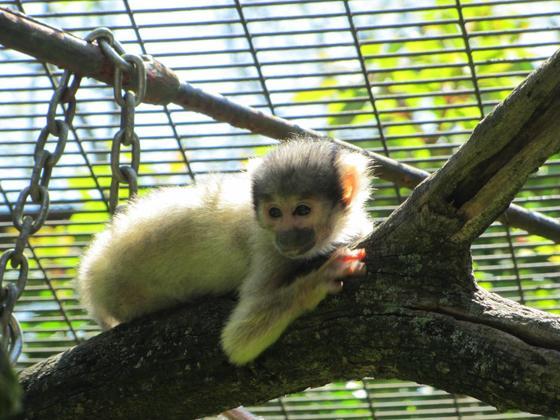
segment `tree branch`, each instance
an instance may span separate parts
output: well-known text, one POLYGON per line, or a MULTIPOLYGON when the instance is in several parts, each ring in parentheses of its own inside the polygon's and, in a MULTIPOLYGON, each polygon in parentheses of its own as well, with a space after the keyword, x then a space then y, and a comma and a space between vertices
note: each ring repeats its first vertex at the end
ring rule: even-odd
MULTIPOLYGON (((560 352, 555 350, 560 329, 551 323, 546 333, 556 337, 551 346, 526 342, 524 335, 502 325, 500 320, 509 319, 511 324, 547 322, 552 316, 509 302, 505 309, 481 293, 477 298, 486 307, 483 316, 456 316, 444 312, 439 305, 450 293, 427 275, 442 255, 425 255, 421 264, 410 264, 417 256, 382 256, 385 248, 371 248, 380 239, 374 236, 368 247, 371 251, 368 278, 348 284, 344 292, 323 302, 317 310, 295 322, 277 343, 248 367, 238 368, 228 364, 219 347, 219 332, 234 303, 229 297, 211 298, 143 318, 118 327, 24 371, 21 378, 25 393, 26 419, 165 418, 191 418, 213 414, 240 404, 259 404, 277 396, 324 384, 336 379, 348 379, 372 375, 378 378, 401 378, 430 384, 449 391, 471 395, 503 409, 513 407, 545 415, 556 415, 560 410, 560 352), (400 273, 403 263, 408 263, 409 273, 400 273)), ((461 264, 466 259, 460 254, 447 256, 449 264, 461 264)), ((462 291, 458 294, 468 303, 472 293, 462 291)), ((447 277, 438 281, 453 286, 457 285, 447 277)))
POLYGON ((452 237, 453 241, 471 241, 478 236, 504 211, 531 173, 536 171, 545 160, 560 150, 560 56, 559 50, 534 72, 499 105, 477 126, 468 142, 449 160, 424 190, 421 201, 428 202, 430 206, 449 206, 451 211, 455 210, 466 221, 452 237))
MULTIPOLYGON (((175 73, 156 60, 151 59, 145 62, 148 76, 145 103, 164 104, 174 103, 189 110, 205 114, 216 120, 259 134, 283 141, 296 135, 323 137, 321 133, 301 127, 288 121, 233 102, 222 96, 205 92, 185 82, 181 83, 175 73)), ((51 27, 22 14, 0 7, 0 43, 6 46, 84 76, 90 77, 111 85, 113 74, 112 64, 103 54, 99 48, 59 29, 51 27)), ((402 187, 413 188, 429 176, 426 172, 376 153, 364 150, 345 142, 334 140, 345 147, 360 151, 372 159, 378 177, 402 187)), ((560 223, 553 219, 537 212, 530 212, 516 205, 510 205, 501 220, 508 225, 520 228, 560 243, 560 223)))

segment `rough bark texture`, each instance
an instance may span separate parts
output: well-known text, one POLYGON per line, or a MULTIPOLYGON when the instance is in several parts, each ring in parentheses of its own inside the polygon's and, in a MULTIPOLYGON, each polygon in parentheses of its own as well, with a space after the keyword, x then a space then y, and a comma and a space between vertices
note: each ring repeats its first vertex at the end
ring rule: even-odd
POLYGON ((430 384, 449 391, 472 395, 500 408, 518 408, 531 412, 554 415, 560 412, 560 355, 558 343, 536 344, 528 342, 522 330, 525 322, 543 325, 546 339, 557 341, 560 334, 558 319, 509 302, 502 305, 499 298, 489 299, 471 283, 470 290, 462 286, 469 269, 468 253, 463 249, 450 250, 444 255, 429 248, 422 252, 392 254, 385 239, 374 236, 369 245, 369 278, 350 282, 342 294, 328 299, 315 311, 295 322, 278 342, 247 368, 235 368, 227 363, 219 347, 219 331, 234 302, 228 297, 209 299, 141 319, 107 332, 25 371, 21 378, 25 393, 26 417, 43 419, 154 418, 194 418, 215 413, 241 404, 258 404, 277 396, 334 381, 372 375, 378 378, 402 378, 430 384), (446 314, 439 305, 470 308, 469 316, 446 314))

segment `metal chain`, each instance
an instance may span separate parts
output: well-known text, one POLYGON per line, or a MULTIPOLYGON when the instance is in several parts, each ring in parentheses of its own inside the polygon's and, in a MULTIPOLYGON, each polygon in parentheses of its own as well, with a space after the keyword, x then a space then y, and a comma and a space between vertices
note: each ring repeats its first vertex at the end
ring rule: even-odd
POLYGON ((19 195, 12 213, 13 225, 19 231, 19 235, 15 243, 15 247, 2 253, 0 259, 0 343, 9 356, 11 362, 15 363, 21 353, 23 342, 22 332, 19 324, 13 313, 14 306, 18 298, 22 295, 27 283, 29 263, 24 251, 30 236, 39 230, 43 225, 47 217, 49 209, 49 195, 48 186, 51 178, 52 170, 63 154, 67 139, 69 128, 75 115, 76 103, 75 95, 81 81, 81 77, 74 76, 71 83, 72 73, 65 71, 50 101, 47 116, 47 123, 38 136, 34 152, 34 164, 29 185, 23 189, 19 195), (13 269, 18 269, 17 281, 13 282, 6 282, 5 275, 8 269, 8 261, 13 269), (68 104, 64 120, 56 119, 57 106, 62 104, 68 104), (56 145, 53 152, 45 149, 49 135, 56 137, 56 145), (39 207, 37 211, 25 211, 28 203, 39 207))
POLYGON ((115 212, 118 204, 119 194, 119 187, 121 183, 128 185, 129 199, 134 197, 137 192, 137 179, 140 160, 140 146, 139 139, 134 129, 135 108, 143 101, 146 90, 146 71, 142 57, 134 54, 126 54, 122 46, 114 37, 113 33, 108 28, 98 28, 90 33, 85 39, 89 42, 96 41, 98 45, 115 66, 114 77, 114 99, 121 108, 121 116, 120 127, 113 139, 111 151, 111 168, 112 176, 109 199, 109 206, 111 213, 115 212), (131 146, 131 158, 129 165, 121 165, 121 146, 131 146), (123 84, 123 72, 126 72, 132 82, 133 89, 126 89, 123 84))
MULTIPOLYGON (((47 115, 47 123, 38 136, 34 153, 34 163, 30 183, 19 195, 13 210, 13 225, 20 232, 13 249, 9 249, 0 255, 0 345, 5 349, 12 363, 16 362, 22 350, 23 340, 21 328, 13 313, 16 301, 22 294, 27 283, 29 265, 24 250, 28 242, 29 237, 42 227, 47 217, 49 209, 49 185, 53 168, 62 156, 67 140, 69 128, 74 118, 76 107, 75 95, 82 79, 75 75, 71 83, 72 73, 65 71, 49 104, 47 115), (8 263, 18 271, 17 281, 8 283, 4 277, 8 269, 8 263), (56 119, 57 106, 61 104, 68 104, 64 120, 56 119), (54 151, 44 149, 50 134, 57 139, 54 151), (37 211, 25 211, 28 203, 38 207, 37 211)), ((137 193, 137 176, 140 159, 140 150, 139 139, 134 130, 135 107, 142 103, 146 90, 146 72, 143 60, 140 56, 125 53, 120 43, 114 39, 112 32, 104 27, 95 30, 86 37, 87 42, 96 42, 115 66, 114 81, 114 98, 121 108, 121 119, 120 130, 114 135, 111 157, 112 178, 109 203, 111 212, 115 210, 118 202, 119 184, 124 183, 128 185, 130 198, 137 193), (120 165, 121 145, 132 147, 130 165, 120 165), (134 90, 126 90, 123 86, 123 71, 127 74, 133 82, 134 90)))

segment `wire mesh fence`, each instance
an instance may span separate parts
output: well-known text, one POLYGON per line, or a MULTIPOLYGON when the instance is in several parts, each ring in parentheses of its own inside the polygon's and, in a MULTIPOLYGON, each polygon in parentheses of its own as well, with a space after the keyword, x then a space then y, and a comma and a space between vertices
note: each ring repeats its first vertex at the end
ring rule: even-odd
MULTIPOLYGON (((221 0, 214 2, 196 0, 154 3, 142 0, 91 1, 0 1, 0 6, 12 8, 82 37, 98 26, 109 26, 128 52, 150 54, 177 72, 181 80, 244 104, 429 171, 435 171, 459 148, 482 117, 560 46, 560 5, 559 1, 385 0, 221 0)), ((79 304, 72 283, 82 250, 108 219, 109 158, 111 141, 121 118, 110 89, 93 80, 84 80, 78 94, 78 109, 64 155, 53 172, 51 184, 51 211, 46 224, 30 241, 30 280, 15 310, 24 331, 25 346, 19 367, 26 367, 100 332, 79 304)), ((140 105, 135 122, 143 146, 139 180, 141 193, 153 187, 189 184, 211 172, 234 172, 244 169, 248 157, 263 154, 274 141, 174 106, 140 105)), ((416 383, 359 379, 349 383, 337 383, 273 401, 251 410, 268 418, 486 418, 533 418, 527 413, 497 413, 495 409, 466 396, 456 396, 416 383)), ((10 50, 0 48, 0 251, 11 248, 17 235, 10 218, 19 192, 29 181, 36 138, 44 123, 48 104, 61 70, 10 50)), ((480 285, 509 298, 553 313, 560 313, 560 244, 496 223, 473 245, 474 269, 480 285)), ((552 217, 560 216, 560 158, 556 155, 534 174, 514 202, 552 217)), ((376 180, 376 195, 370 211, 381 221, 405 199, 410 192, 384 180, 376 180)))

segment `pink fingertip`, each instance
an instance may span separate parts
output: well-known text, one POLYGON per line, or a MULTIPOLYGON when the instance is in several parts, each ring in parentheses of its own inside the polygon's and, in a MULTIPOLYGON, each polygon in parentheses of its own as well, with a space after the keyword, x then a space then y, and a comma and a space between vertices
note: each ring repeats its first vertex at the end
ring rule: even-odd
POLYGON ((359 249, 349 252, 349 253, 342 256, 341 260, 345 262, 348 262, 356 260, 362 260, 365 258, 366 254, 365 249, 359 249))

